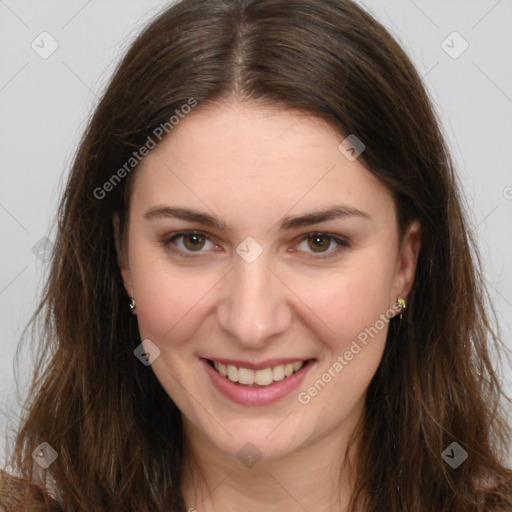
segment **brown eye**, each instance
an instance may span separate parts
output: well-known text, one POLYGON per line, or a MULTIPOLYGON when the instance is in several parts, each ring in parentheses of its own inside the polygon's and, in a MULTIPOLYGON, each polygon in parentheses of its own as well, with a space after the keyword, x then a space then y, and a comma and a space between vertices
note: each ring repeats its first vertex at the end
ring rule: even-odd
POLYGON ((321 260, 340 256, 345 249, 351 247, 348 239, 339 235, 336 235, 324 232, 314 232, 303 236, 298 247, 299 252, 305 253, 315 260, 321 260))
POLYGON ((192 232, 184 232, 176 233, 160 242, 167 250, 180 256, 189 257, 193 257, 206 256, 207 250, 215 249, 215 245, 207 234, 199 232, 192 232))
POLYGON ((201 250, 204 246, 206 241, 204 236, 197 234, 192 233, 183 235, 182 234, 183 244, 188 250, 192 251, 201 250))
POLYGON ((327 236, 321 235, 311 235, 308 239, 308 246, 315 252, 323 252, 330 247, 331 242, 331 238, 327 236))

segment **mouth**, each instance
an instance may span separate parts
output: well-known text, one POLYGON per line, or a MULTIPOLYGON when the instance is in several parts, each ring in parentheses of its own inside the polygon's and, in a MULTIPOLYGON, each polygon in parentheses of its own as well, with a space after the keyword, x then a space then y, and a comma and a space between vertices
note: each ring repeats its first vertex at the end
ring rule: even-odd
POLYGON ((309 372, 314 370, 318 364, 316 359, 297 360, 291 359, 275 359, 256 364, 241 361, 227 360, 216 360, 200 358, 200 362, 214 387, 219 393, 233 402, 247 406, 263 406, 271 404, 290 396, 303 382, 309 372))
POLYGON ((219 374, 223 377, 232 382, 250 388, 262 388, 271 386, 277 382, 283 381, 302 370, 309 362, 313 362, 315 359, 300 360, 264 367, 266 368, 255 369, 223 363, 223 362, 206 359, 207 363, 219 374))

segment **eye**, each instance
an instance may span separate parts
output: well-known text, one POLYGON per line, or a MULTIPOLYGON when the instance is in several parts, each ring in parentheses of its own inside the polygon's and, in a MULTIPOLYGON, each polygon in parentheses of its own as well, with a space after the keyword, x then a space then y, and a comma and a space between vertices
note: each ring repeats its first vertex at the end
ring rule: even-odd
POLYGON ((165 239, 160 243, 170 251, 182 255, 186 257, 190 256, 190 253, 202 253, 206 251, 201 250, 205 248, 208 250, 217 246, 210 240, 208 235, 205 233, 193 231, 187 231, 174 234, 170 237, 165 239))
MULTIPOLYGON (((197 257, 218 246, 211 241, 207 233, 196 231, 182 231, 184 232, 175 233, 160 242, 167 250, 180 256, 187 257, 197 257)), ((345 238, 335 235, 323 232, 314 232, 306 234, 302 237, 297 250, 311 254, 314 259, 325 259, 337 256, 344 248, 349 247, 349 243, 345 238)))
POLYGON ((329 258, 338 255, 340 251, 349 246, 349 244, 347 240, 341 237, 322 232, 314 232, 306 235, 298 246, 299 250, 315 254, 314 258, 323 259, 329 258), (334 246, 334 249, 330 250, 329 249, 334 246))

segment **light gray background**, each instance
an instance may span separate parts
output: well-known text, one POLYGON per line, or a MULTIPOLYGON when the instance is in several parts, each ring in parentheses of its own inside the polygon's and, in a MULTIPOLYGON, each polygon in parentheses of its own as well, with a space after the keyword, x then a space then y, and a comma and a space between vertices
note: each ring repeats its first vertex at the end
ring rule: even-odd
MULTIPOLYGON (((13 367, 13 357, 20 335, 34 308, 48 266, 33 254, 32 249, 45 235, 53 239, 51 230, 58 197, 81 132, 117 61, 146 21, 168 2, 152 0, 66 0, 0 0, 0 142, 1 152, 0 223, 1 233, 0 296, 0 434, 4 433, 8 421, 17 411, 13 367), (45 60, 31 47, 32 42, 42 48, 41 35, 45 30, 58 42, 58 49, 45 60)), ((503 338, 512 349, 512 266, 511 262, 512 176, 510 153, 512 130, 512 0, 363 0, 362 4, 384 23, 401 42, 419 69, 434 101, 455 159, 470 208, 474 230, 480 244, 486 278, 492 295, 492 303, 501 324, 503 338), (451 34, 456 30, 470 46, 457 58, 452 58, 463 48, 464 42, 451 34)), ((18 383, 22 394, 29 382, 31 355, 24 352, 18 383)), ((500 375, 508 393, 512 394, 512 370, 507 364, 500 375)), ((43 46, 48 51, 51 42, 47 37, 43 46)))

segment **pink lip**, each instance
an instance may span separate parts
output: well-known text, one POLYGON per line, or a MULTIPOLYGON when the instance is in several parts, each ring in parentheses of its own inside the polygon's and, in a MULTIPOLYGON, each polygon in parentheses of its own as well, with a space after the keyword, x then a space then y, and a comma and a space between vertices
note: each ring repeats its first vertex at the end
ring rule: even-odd
POLYGON ((311 368, 316 365, 316 361, 311 359, 298 371, 282 380, 265 387, 255 388, 231 382, 228 378, 221 375, 213 368, 210 365, 206 359, 200 358, 201 362, 217 390, 221 392, 226 397, 237 403, 245 405, 263 405, 272 403, 279 400, 290 393, 299 386, 311 368))

